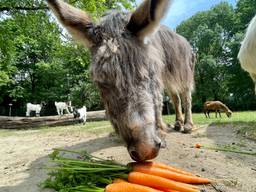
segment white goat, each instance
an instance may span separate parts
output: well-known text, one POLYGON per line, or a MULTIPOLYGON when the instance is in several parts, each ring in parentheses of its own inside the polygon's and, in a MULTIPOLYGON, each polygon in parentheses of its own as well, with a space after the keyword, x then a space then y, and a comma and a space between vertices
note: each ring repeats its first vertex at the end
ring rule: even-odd
POLYGON ((253 19, 251 21, 247 29, 244 40, 242 41, 240 50, 238 54, 238 59, 240 60, 241 66, 241 67, 249 73, 255 84, 255 94, 256 92, 256 14, 253 19))
POLYGON ((74 118, 80 118, 78 119, 84 123, 86 122, 86 120, 87 114, 86 116, 87 110, 85 106, 81 107, 83 108, 78 109, 74 109, 73 115, 74 113, 74 118))
POLYGON ((69 103, 63 102, 55 102, 56 109, 59 116, 62 115, 63 115, 64 110, 66 110, 69 115, 70 113, 70 112, 68 108, 70 107, 72 111, 71 105, 70 101, 69 103))
POLYGON ((34 112, 35 110, 36 116, 40 116, 40 112, 42 108, 42 104, 37 104, 27 103, 26 106, 26 116, 30 116, 30 114, 33 110, 34 112))

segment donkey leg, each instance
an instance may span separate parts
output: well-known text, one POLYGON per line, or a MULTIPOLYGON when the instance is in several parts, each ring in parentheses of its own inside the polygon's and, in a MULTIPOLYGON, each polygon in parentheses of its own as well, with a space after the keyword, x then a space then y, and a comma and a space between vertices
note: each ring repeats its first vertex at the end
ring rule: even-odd
POLYGON ((157 103, 156 114, 156 123, 158 130, 158 135, 161 139, 161 148, 165 148, 166 147, 166 143, 165 139, 167 131, 168 131, 168 127, 164 121, 163 122, 162 113, 163 102, 162 95, 160 94, 156 96, 159 98, 156 100, 160 101, 157 103))
POLYGON ((183 133, 190 133, 192 131, 193 125, 192 115, 192 111, 191 109, 192 107, 191 102, 192 104, 191 92, 192 91, 188 90, 183 93, 182 94, 182 100, 185 116, 185 122, 184 126, 183 133))
POLYGON ((160 105, 156 112, 156 122, 157 126, 161 131, 166 132, 167 132, 167 127, 168 127, 164 121, 163 122, 162 113, 162 103, 161 106, 160 105))
POLYGON ((174 128, 176 131, 180 131, 184 124, 183 115, 182 116, 181 100, 178 94, 176 94, 172 93, 171 95, 173 103, 175 109, 176 117, 175 121, 174 128))

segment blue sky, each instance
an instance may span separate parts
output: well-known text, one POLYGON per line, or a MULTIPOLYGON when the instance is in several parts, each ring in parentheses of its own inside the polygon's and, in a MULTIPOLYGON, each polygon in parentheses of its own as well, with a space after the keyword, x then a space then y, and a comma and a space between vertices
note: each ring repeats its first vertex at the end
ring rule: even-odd
MULTIPOLYGON (((184 20, 185 20, 193 15, 199 11, 203 11, 208 10, 213 6, 223 1, 226 1, 233 5, 235 5, 237 0, 174 0, 174 1, 171 6, 167 15, 163 20, 162 23, 168 26, 173 29, 174 28, 178 25, 184 20)), ((138 3, 142 1, 143 0, 137 0, 138 3)))

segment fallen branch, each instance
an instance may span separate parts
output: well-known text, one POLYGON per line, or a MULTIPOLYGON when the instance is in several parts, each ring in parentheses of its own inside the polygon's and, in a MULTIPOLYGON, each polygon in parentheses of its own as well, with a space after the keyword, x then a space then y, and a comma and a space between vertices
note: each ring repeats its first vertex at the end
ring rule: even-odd
POLYGON ((198 148, 202 148, 211 150, 220 151, 230 152, 235 153, 249 155, 256 156, 256 152, 244 151, 243 151, 236 149, 230 149, 219 147, 207 146, 199 144, 195 144, 195 146, 193 147, 198 148))
POLYGON ((222 188, 221 190, 221 186, 220 188, 216 183, 211 183, 211 186, 216 190, 214 191, 221 192, 225 192, 222 188))

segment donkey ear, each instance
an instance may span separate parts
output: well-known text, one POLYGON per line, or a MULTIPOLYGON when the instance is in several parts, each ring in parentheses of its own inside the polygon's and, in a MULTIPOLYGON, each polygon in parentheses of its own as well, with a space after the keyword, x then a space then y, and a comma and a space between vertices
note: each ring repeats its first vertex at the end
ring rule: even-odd
POLYGON ((99 35, 95 33, 95 28, 90 18, 86 13, 81 10, 74 7, 60 0, 47 0, 47 2, 50 8, 59 21, 68 31, 73 37, 75 39, 79 41, 89 48, 90 47, 98 41, 100 40, 100 36, 99 35))
POLYGON ((161 20, 167 11, 171 0, 145 0, 133 13, 131 17, 129 22, 126 27, 129 31, 136 35, 139 39, 143 40, 146 36, 151 34, 155 31, 159 24, 161 20))

